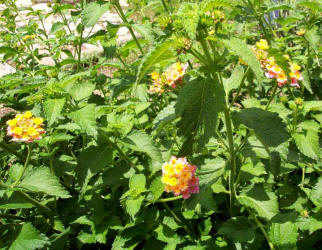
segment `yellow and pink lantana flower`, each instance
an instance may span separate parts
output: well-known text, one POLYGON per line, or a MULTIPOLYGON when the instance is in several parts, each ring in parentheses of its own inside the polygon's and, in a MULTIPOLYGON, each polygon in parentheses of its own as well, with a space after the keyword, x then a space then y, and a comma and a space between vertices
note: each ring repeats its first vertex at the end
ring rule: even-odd
POLYGON ((7 128, 7 132, 8 136, 11 136, 13 141, 26 142, 33 142, 34 140, 38 140, 42 138, 42 134, 46 133, 43 127, 43 118, 39 117, 34 117, 32 113, 33 112, 27 111, 25 113, 21 114, 17 114, 14 119, 8 120, 7 123, 8 127, 7 128))
POLYGON ((183 64, 179 62, 177 62, 170 66, 164 73, 160 74, 156 72, 151 73, 151 77, 153 82, 151 86, 150 87, 149 92, 151 93, 160 95, 165 92, 166 89, 170 87, 174 89, 178 87, 178 85, 182 85, 184 75, 185 75, 188 64, 183 64))
MULTIPOLYGON (((286 83, 287 85, 288 80, 287 76, 284 71, 276 62, 274 57, 268 57, 268 53, 267 50, 269 49, 269 45, 265 39, 261 39, 260 41, 256 43, 256 45, 252 47, 252 49, 255 55, 260 62, 261 63, 261 67, 264 69, 266 77, 272 79, 276 79, 279 87, 283 87, 286 83)), ((294 63, 291 62, 289 57, 290 56, 286 55, 284 56, 289 62, 289 67, 290 71, 289 75, 291 80, 290 85, 294 87, 300 87, 299 83, 297 82, 303 80, 302 74, 300 72, 301 68, 298 64, 294 63)))
POLYGON ((174 156, 172 156, 169 162, 164 163, 162 167, 162 181, 165 185, 166 192, 173 192, 175 196, 182 195, 183 199, 188 199, 190 196, 190 194, 194 194, 199 192, 199 178, 195 176, 195 174, 197 167, 188 163, 186 158, 177 158, 174 156))

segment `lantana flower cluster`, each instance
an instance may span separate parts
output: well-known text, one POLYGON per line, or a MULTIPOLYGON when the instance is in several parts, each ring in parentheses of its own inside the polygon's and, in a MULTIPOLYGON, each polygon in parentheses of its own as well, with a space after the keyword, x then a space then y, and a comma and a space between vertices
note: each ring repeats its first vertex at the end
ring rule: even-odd
POLYGON ((157 72, 152 72, 151 76, 153 83, 150 87, 149 91, 150 93, 154 93, 160 95, 165 92, 166 89, 170 87, 175 89, 177 86, 182 84, 183 76, 185 75, 188 64, 183 64, 179 62, 177 62, 169 67, 164 73, 160 74, 157 72))
POLYGON ((34 117, 32 113, 33 112, 27 111, 25 113, 21 114, 17 114, 14 119, 8 120, 7 123, 8 127, 7 128, 7 132, 8 136, 12 136, 12 140, 14 141, 27 142, 33 142, 34 140, 38 140, 42 138, 42 136, 41 135, 45 133, 45 131, 43 127, 43 118, 39 117, 34 117))
POLYGON ((162 167, 162 181, 165 185, 166 192, 173 192, 175 196, 182 195, 184 199, 188 199, 191 193, 194 194, 199 192, 199 178, 195 176, 196 169, 197 167, 188 163, 186 158, 177 158, 174 156, 172 156, 169 162, 164 163, 162 167))
MULTIPOLYGON (((287 76, 284 71, 276 62, 274 57, 268 57, 268 53, 267 51, 269 48, 267 41, 263 39, 260 40, 260 41, 256 43, 256 46, 253 46, 252 49, 255 55, 260 62, 261 63, 261 67, 264 69, 266 77, 272 79, 276 79, 279 87, 283 87, 287 83, 288 79, 287 76)), ((300 87, 298 83, 299 80, 303 80, 303 78, 300 72, 301 68, 298 64, 294 63, 291 62, 289 57, 290 56, 286 55, 284 56, 289 62, 289 66, 290 72, 289 74, 291 81, 290 85, 294 87, 300 87)))

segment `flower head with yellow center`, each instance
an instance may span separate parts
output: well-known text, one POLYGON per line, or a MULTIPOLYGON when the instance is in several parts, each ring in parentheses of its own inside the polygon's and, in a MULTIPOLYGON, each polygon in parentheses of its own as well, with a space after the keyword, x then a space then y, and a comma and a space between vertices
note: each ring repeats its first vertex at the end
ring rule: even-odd
POLYGON ((175 196, 182 195, 184 199, 188 199, 191 193, 199 193, 199 179, 195 176, 195 172, 197 167, 188 163, 186 158, 177 158, 172 156, 169 162, 164 163, 162 167, 162 181, 165 185, 165 190, 168 192, 173 192, 175 196))
POLYGON ((7 132, 8 136, 12 136, 12 140, 14 141, 27 142, 33 142, 34 140, 38 140, 42 138, 42 136, 40 136, 46 132, 43 128, 43 119, 39 117, 34 117, 32 113, 33 112, 27 111, 25 113, 21 114, 17 114, 14 119, 8 120, 7 123, 8 127, 7 128, 7 132))
POLYGON ((149 92, 161 95, 163 93, 164 93, 167 88, 167 87, 176 88, 177 88, 177 86, 182 84, 183 76, 185 75, 188 64, 182 64, 178 62, 169 67, 165 72, 160 75, 158 72, 155 72, 151 73, 151 77, 153 81, 152 85, 150 87, 149 92))

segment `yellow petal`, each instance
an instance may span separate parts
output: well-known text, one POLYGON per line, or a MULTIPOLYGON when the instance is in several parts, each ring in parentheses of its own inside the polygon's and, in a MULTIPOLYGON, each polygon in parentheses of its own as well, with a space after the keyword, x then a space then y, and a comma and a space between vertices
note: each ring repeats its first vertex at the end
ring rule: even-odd
POLYGON ((43 122, 43 118, 37 117, 33 119, 33 123, 37 125, 41 125, 43 122))
POLYGON ((32 112, 28 111, 26 111, 23 116, 26 118, 28 118, 28 119, 32 117, 33 116, 32 112))

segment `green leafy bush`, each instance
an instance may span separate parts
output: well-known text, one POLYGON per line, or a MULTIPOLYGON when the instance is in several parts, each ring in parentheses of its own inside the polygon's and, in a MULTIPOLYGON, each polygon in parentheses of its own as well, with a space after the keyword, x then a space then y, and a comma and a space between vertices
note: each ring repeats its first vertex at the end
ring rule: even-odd
POLYGON ((235 1, 217 0, 195 1, 171 1, 163 0, 129 1, 130 7, 125 10, 118 1, 82 1, 73 4, 57 1, 48 5, 49 10, 35 10, 31 7, 19 8, 14 1, 1 1, 0 44, 1 61, 14 68, 16 72, 3 75, 0 79, 0 249, 90 249, 94 248, 119 249, 320 249, 322 227, 322 152, 321 148, 322 96, 320 64, 321 4, 317 1, 235 1), (101 19, 109 12, 118 16, 119 21, 114 23, 101 19), (128 41, 119 42, 119 30, 125 27, 128 32, 128 41), (86 54, 85 47, 89 44, 101 47, 102 51, 86 54), (46 28, 47 20, 54 20, 50 29, 46 28))

